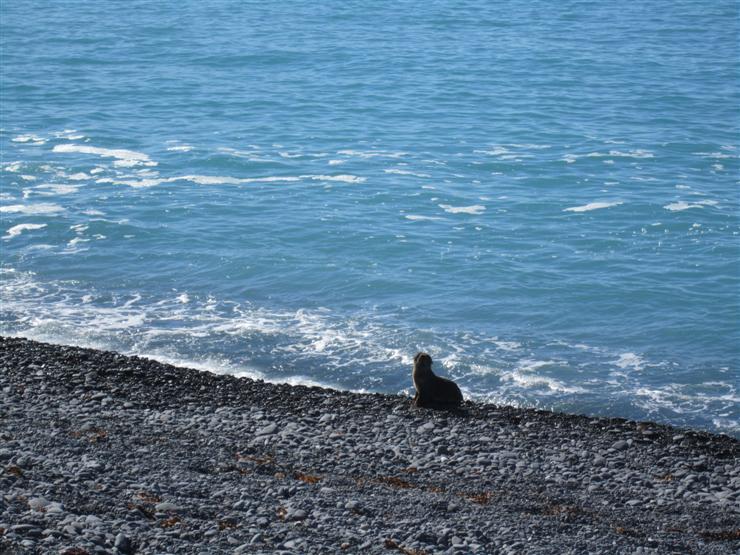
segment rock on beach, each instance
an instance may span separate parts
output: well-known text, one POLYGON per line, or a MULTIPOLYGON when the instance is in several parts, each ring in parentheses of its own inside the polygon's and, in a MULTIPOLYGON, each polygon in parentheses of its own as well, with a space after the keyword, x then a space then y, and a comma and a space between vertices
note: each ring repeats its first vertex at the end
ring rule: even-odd
POLYGON ((456 413, 414 408, 408 397, 350 393, 312 387, 273 384, 176 367, 142 358, 80 348, 45 344, 18 338, 0 338, 0 554, 254 553, 319 554, 346 553, 438 555, 512 553, 727 554, 740 552, 740 449, 736 438, 645 422, 571 415, 468 402, 456 413))

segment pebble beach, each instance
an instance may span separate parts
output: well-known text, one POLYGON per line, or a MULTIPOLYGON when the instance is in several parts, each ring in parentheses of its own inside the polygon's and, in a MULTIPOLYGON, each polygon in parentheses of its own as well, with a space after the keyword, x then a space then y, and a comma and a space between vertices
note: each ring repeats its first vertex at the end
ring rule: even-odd
POLYGON ((407 396, 356 393, 271 383, 171 366, 140 357, 0 337, 0 552, 9 554, 260 553, 308 554, 341 553, 429 555, 520 553, 729 554, 740 550, 740 447, 736 438, 644 422, 580 416, 468 402, 457 412, 416 409, 407 396))

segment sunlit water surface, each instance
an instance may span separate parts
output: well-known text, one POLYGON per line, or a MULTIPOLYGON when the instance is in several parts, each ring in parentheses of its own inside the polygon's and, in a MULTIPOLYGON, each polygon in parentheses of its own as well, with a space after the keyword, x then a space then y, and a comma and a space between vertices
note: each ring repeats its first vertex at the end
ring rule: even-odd
POLYGON ((2 88, 0 226, 2 254, 0 333, 115 350, 222 372, 365 391, 409 392, 411 356, 419 349, 432 353, 437 371, 455 378, 470 398, 567 411, 654 420, 739 435, 738 136, 738 5, 734 2, 657 1, 646 3, 522 2, 236 2, 215 0, 168 2, 4 2, 0 7, 2 88))

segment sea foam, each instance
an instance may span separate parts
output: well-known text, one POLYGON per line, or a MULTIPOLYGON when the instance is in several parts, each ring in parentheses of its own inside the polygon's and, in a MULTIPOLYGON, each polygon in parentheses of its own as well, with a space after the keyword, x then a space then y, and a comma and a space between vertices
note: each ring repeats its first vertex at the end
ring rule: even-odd
POLYGON ((486 209, 486 207, 482 205, 462 206, 454 206, 446 204, 439 204, 438 206, 446 212, 453 214, 462 214, 479 215, 483 213, 486 209))
POLYGON ((248 178, 240 178, 229 176, 191 175, 187 175, 164 178, 157 177, 144 179, 124 179, 104 178, 98 179, 96 183, 110 183, 138 188, 152 187, 164 183, 170 183, 182 181, 186 181, 200 185, 233 185, 257 183, 263 183, 298 182, 303 180, 332 181, 350 183, 363 183, 366 178, 347 174, 333 175, 317 175, 310 174, 297 176, 271 176, 248 178))
POLYGON ((392 168, 388 169, 384 169, 384 173, 389 174, 401 175, 406 176, 411 176, 423 178, 428 178, 432 177, 428 174, 415 172, 408 170, 396 168, 392 168))
POLYGON ((151 167, 158 164, 151 160, 147 154, 135 151, 123 149, 108 149, 86 145, 72 144, 54 145, 53 152, 62 153, 75 153, 88 154, 117 159, 116 164, 123 166, 146 165, 151 167))
POLYGON ((583 212, 606 208, 617 206, 623 204, 622 202, 593 202, 585 205, 567 208, 562 211, 569 212, 583 212))
POLYGON ((717 206, 719 202, 711 200, 704 200, 693 203, 691 203, 684 201, 680 201, 674 202, 664 206, 663 208, 670 211, 681 211, 698 208, 700 209, 706 206, 717 206))
POLYGON ((49 203, 40 203, 38 204, 14 205, 0 206, 0 213, 16 213, 30 215, 51 214, 61 212, 65 209, 57 204, 49 203))
POLYGON ((3 236, 3 239, 9 239, 15 237, 19 235, 25 231, 36 230, 41 229, 46 227, 46 224, 19 224, 8 229, 5 236, 3 236))
POLYGON ((46 140, 43 138, 33 134, 26 134, 17 136, 12 139, 13 142, 22 143, 27 143, 31 144, 35 146, 39 146, 45 144, 46 140))

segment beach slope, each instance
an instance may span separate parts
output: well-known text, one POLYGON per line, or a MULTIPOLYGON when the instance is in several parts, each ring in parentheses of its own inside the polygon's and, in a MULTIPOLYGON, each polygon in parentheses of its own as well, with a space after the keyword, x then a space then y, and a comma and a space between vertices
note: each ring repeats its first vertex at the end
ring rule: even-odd
POLYGON ((15 553, 334 553, 439 554, 496 553, 736 553, 740 547, 740 451, 737 439, 649 423, 568 415, 467 402, 460 414, 413 408, 409 398, 267 383, 175 367, 141 358, 79 348, 49 345, 18 338, 0 338, 0 552, 15 553))

